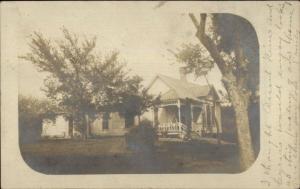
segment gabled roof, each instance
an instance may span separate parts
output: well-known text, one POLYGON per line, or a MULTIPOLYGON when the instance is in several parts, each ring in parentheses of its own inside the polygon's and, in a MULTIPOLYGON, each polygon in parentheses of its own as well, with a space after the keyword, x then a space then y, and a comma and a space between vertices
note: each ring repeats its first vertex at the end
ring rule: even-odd
POLYGON ((206 96, 210 94, 211 88, 207 85, 200 85, 181 80, 172 78, 164 75, 158 74, 150 84, 148 88, 149 89, 154 84, 157 79, 159 79, 167 85, 172 90, 170 90, 164 94, 162 94, 161 98, 162 100, 173 99, 179 99, 177 98, 183 99, 187 98, 194 99, 198 99, 206 96))

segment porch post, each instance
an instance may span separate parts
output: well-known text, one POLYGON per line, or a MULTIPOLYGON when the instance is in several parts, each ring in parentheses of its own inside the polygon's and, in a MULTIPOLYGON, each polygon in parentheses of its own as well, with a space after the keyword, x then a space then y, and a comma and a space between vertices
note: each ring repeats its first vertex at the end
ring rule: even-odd
POLYGON ((187 110, 186 115, 187 113, 185 123, 187 127, 187 136, 190 140, 191 139, 192 123, 192 117, 191 104, 192 104, 190 99, 186 99, 186 104, 187 110), (191 112, 188 112, 189 111, 191 112))
POLYGON ((177 103, 178 111, 178 120, 180 124, 181 122, 181 105, 180 100, 179 98, 177 103))
POLYGON ((211 126, 212 129, 214 126, 213 113, 213 108, 210 104, 209 108, 210 110, 210 118, 211 122, 210 120, 211 126))
POLYGON ((204 117, 203 122, 203 128, 202 128, 205 132, 207 128, 207 114, 206 110, 207 112, 206 108, 206 104, 204 102, 203 107, 203 119, 204 117))
POLYGON ((190 109, 191 113, 191 127, 193 130, 193 121, 194 123, 193 118, 193 112, 194 106, 191 104, 190 108, 191 106, 191 111, 190 109))
POLYGON ((153 115, 154 119, 154 128, 157 129, 158 125, 158 107, 155 107, 154 105, 153 109, 153 113, 154 117, 153 115))
POLYGON ((152 124, 154 125, 152 125, 155 129, 154 116, 154 105, 152 108, 152 124))
POLYGON ((220 127, 217 119, 216 118, 216 103, 214 99, 213 108, 213 122, 217 129, 217 140, 218 144, 221 144, 220 131, 220 127))

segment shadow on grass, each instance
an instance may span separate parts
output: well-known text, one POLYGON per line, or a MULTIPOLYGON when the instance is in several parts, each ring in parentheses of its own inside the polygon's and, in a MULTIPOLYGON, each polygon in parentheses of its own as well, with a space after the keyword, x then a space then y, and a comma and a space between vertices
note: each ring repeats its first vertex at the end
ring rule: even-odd
POLYGON ((177 142, 157 142, 154 148, 148 148, 145 146, 139 150, 133 151, 128 148, 124 137, 114 137, 83 141, 45 141, 29 145, 21 145, 21 152, 24 160, 32 169, 45 174, 125 174, 146 173, 150 174, 161 173, 229 173, 239 173, 238 160, 238 155, 236 145, 231 144, 221 145, 207 143, 203 141, 177 142))

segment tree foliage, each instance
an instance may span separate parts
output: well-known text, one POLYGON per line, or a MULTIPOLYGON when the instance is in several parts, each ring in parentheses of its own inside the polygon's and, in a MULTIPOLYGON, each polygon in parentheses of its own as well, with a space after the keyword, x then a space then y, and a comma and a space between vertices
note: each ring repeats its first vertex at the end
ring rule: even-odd
POLYGON ((213 60, 212 59, 205 48, 200 44, 194 44, 188 43, 190 44, 182 44, 182 46, 174 51, 176 52, 172 51, 170 52, 176 57, 177 61, 183 64, 184 68, 187 73, 193 73, 197 76, 206 75, 208 71, 209 71, 213 68, 214 64, 213 60))
POLYGON ((62 110, 54 103, 48 100, 35 98, 31 96, 29 96, 19 95, 18 105, 19 107, 19 120, 23 123, 29 123, 34 120, 38 120, 39 121, 43 119, 44 118, 53 119, 56 113, 62 110))
POLYGON ((250 22, 243 18, 232 14, 211 14, 212 26, 212 32, 215 34, 213 39, 218 40, 216 44, 219 50, 226 56, 231 55, 232 57, 232 65, 234 70, 234 74, 238 79, 243 80, 245 77, 245 81, 242 87, 247 90, 251 91, 253 96, 257 92, 259 81, 259 45, 257 36, 255 30, 250 22))
MULTIPOLYGON (((249 167, 255 159, 253 149, 252 141, 250 133, 248 109, 252 99, 251 96, 257 96, 258 76, 258 43, 255 31, 249 22, 243 18, 228 14, 200 14, 200 23, 193 14, 189 14, 190 17, 197 31, 196 36, 214 62, 218 67, 222 74, 222 80, 234 109, 235 113, 240 156, 240 165, 243 170, 249 167)), ((194 63, 189 63, 189 59, 178 56, 192 70, 203 69, 207 69, 207 66, 202 66, 207 64, 206 60, 198 60, 194 58, 194 63)), ((203 53, 202 49, 191 46, 185 48, 180 52, 185 52, 187 49, 197 55, 203 53), (196 53, 188 49, 197 49, 196 53)), ((195 71, 196 74, 202 71, 195 71)))
MULTIPOLYGON (((235 77, 242 90, 247 91, 253 95, 252 98, 257 100, 257 93, 259 80, 258 52, 258 43, 256 33, 252 26, 249 22, 234 15, 228 14, 213 14, 209 17, 211 20, 211 25, 207 24, 207 28, 206 35, 210 37, 213 44, 216 46, 220 56, 224 61, 224 66, 227 68, 220 71, 230 70, 235 77)), ((206 75, 214 65, 214 60, 202 43, 193 44, 189 43, 190 44, 182 44, 182 46, 173 53, 179 62, 184 64, 185 68, 188 73, 193 73, 197 76, 206 75)))
POLYGON ((20 135, 21 142, 34 140, 39 138, 41 134, 42 126, 42 120, 46 118, 47 119, 54 119, 57 112, 61 111, 56 105, 56 104, 48 100, 44 100, 35 98, 34 97, 28 96, 19 95, 18 103, 19 121, 19 127, 20 135))
POLYGON ((133 76, 127 83, 127 90, 125 90, 130 92, 128 93, 129 92, 124 93, 121 95, 123 99, 122 103, 120 104, 122 112, 125 117, 129 116, 140 115, 152 105, 152 100, 153 96, 148 94, 145 88, 143 88, 141 84, 142 80, 142 78, 138 76, 133 76))
POLYGON ((92 117, 99 111, 110 111, 115 108, 121 108, 123 103, 127 100, 128 96, 134 95, 139 96, 142 88, 140 79, 137 79, 137 76, 129 77, 124 63, 118 59, 118 52, 111 52, 104 56, 94 52, 96 45, 96 38, 86 39, 82 40, 76 34, 70 33, 67 29, 63 29, 63 39, 54 42, 46 38, 40 33, 35 32, 30 39, 30 52, 21 58, 30 62, 37 66, 39 71, 49 73, 48 77, 44 81, 45 86, 44 90, 48 98, 56 102, 74 117, 76 121, 82 125, 84 124, 85 115, 92 117))

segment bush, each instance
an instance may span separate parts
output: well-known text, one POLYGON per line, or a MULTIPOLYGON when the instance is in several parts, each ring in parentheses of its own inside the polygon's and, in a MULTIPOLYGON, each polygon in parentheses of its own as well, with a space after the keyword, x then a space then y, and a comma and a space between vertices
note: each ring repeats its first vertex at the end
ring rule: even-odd
POLYGON ((127 134, 126 137, 126 141, 129 149, 134 151, 135 152, 149 152, 153 151, 155 146, 155 142, 157 138, 156 132, 154 128, 152 126, 151 122, 145 120, 141 122, 139 126, 131 128, 127 134))
POLYGON ((55 113, 58 109, 55 105, 49 101, 35 98, 34 97, 19 95, 18 103, 19 121, 19 140, 21 144, 25 143, 29 143, 36 142, 40 139, 41 139, 42 127, 42 122, 45 118, 53 120, 55 117, 55 113))

